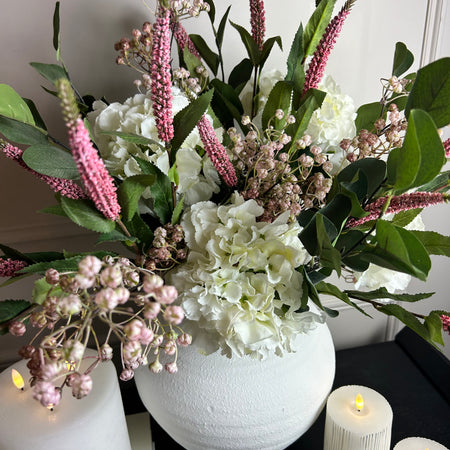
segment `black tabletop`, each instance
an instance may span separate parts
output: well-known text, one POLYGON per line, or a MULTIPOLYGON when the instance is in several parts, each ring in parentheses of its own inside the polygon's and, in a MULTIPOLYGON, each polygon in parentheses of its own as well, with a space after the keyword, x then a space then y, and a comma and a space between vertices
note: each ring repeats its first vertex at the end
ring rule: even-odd
MULTIPOLYGON (((399 441, 407 437, 418 436, 434 440, 450 448, 450 362, 438 351, 424 341, 406 327, 396 337, 395 341, 354 348, 336 352, 336 373, 333 389, 346 385, 360 385, 370 387, 385 397, 392 407, 393 417, 391 448, 399 441)), ((287 448, 291 450, 321 450, 323 446, 325 412, 324 410, 313 426, 299 439, 287 448)), ((184 448, 174 442, 152 419, 151 426, 156 450, 175 450, 184 448)), ((125 412, 129 414, 145 410, 133 387, 128 385, 123 393, 125 412)))

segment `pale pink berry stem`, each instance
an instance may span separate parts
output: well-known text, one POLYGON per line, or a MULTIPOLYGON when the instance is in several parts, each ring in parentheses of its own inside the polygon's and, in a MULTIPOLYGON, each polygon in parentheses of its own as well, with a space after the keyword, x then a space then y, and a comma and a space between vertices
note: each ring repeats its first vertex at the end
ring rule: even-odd
POLYGON ((250 17, 252 36, 260 50, 264 49, 263 48, 266 28, 265 23, 265 17, 264 0, 250 0, 250 11, 251 19, 250 17))
POLYGON ((323 36, 316 49, 310 62, 306 73, 304 86, 302 94, 303 96, 310 88, 316 88, 322 79, 327 61, 341 31, 345 20, 349 13, 353 4, 357 0, 348 0, 337 15, 335 16, 327 27, 323 36))
POLYGON ((22 167, 50 186, 53 191, 62 195, 63 196, 74 199, 79 199, 86 198, 86 195, 83 191, 80 186, 79 186, 71 180, 57 178, 41 174, 28 167, 22 158, 23 150, 20 149, 8 143, 4 144, 0 142, 0 148, 7 157, 17 162, 22 167))
MULTIPOLYGON (((413 193, 407 193, 392 197, 388 207, 385 212, 385 214, 396 213, 403 211, 427 207, 442 203, 447 202, 449 197, 447 195, 437 192, 417 192, 413 193)), ((352 219, 348 221, 346 227, 349 228, 355 227, 363 224, 367 222, 378 218, 386 203, 389 197, 382 197, 365 207, 365 211, 369 213, 367 216, 360 219, 352 219)))
POLYGON ((171 56, 170 45, 170 10, 159 4, 157 12, 157 17, 156 22, 153 27, 153 40, 151 58, 151 98, 153 102, 153 111, 159 138, 166 143, 170 142, 174 135, 172 109, 172 87, 170 65, 171 56))
POLYGON ((237 182, 236 173, 225 149, 218 140, 213 127, 207 117, 204 114, 197 124, 198 131, 206 152, 218 172, 222 177, 227 185, 231 187, 235 186, 237 182))

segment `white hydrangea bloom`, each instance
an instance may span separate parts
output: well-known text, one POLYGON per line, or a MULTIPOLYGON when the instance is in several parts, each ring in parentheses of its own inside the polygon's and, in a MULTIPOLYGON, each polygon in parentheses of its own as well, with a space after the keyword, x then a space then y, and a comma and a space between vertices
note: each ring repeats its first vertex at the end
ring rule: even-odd
MULTIPOLYGON (((402 272, 398 272, 372 264, 370 264, 368 269, 363 272, 355 272, 354 274, 357 281, 355 284, 356 289, 371 290, 375 290, 384 287, 391 293, 400 292, 405 290, 411 281, 411 276, 402 272)), ((404 229, 411 230, 425 231, 425 227, 422 219, 420 215, 417 215, 404 229)), ((384 219, 390 219, 393 215, 387 215, 384 219)))
POLYGON ((323 151, 330 155, 330 160, 334 166, 334 171, 338 171, 344 162, 345 156, 339 145, 343 138, 353 138, 356 133, 356 129, 354 121, 356 117, 356 107, 352 98, 347 95, 342 93, 340 88, 330 75, 325 75, 317 88, 327 93, 322 105, 319 109, 314 112, 305 133, 310 135, 314 144, 319 145, 323 151))
MULTIPOLYGON (((120 132, 134 134, 148 138, 160 143, 152 108, 152 102, 149 95, 143 94, 137 94, 121 104, 117 102, 107 105, 101 101, 96 101, 93 105, 94 111, 87 115, 92 125, 93 136, 106 166, 112 175, 122 179, 142 173, 134 157, 135 156, 154 163, 163 172, 167 174, 169 170, 169 163, 167 153, 160 147, 156 145, 152 146, 152 150, 143 151, 139 146, 117 136, 102 134, 106 132, 120 132)), ((178 193, 185 194, 185 204, 189 205, 199 201, 208 200, 214 193, 219 191, 220 179, 208 156, 200 157, 194 148, 198 145, 203 146, 196 127, 185 141, 177 154, 176 160, 179 177, 178 193)), ((180 89, 172 87, 174 115, 188 105, 189 101, 185 95, 180 89)))
POLYGON ((173 273, 168 281, 181 293, 179 297, 197 342, 206 353, 211 353, 219 348, 230 358, 233 353, 239 356, 248 355, 261 359, 271 352, 281 355, 286 351, 293 351, 293 342, 298 333, 310 331, 316 321, 323 321, 322 317, 311 312, 301 313, 295 312, 301 305, 302 274, 294 269, 309 261, 310 257, 298 237, 300 226, 296 223, 287 224, 288 214, 283 214, 272 223, 256 222, 264 210, 253 200, 246 201, 237 194, 233 194, 232 204, 219 206, 211 202, 203 202, 193 205, 183 217, 182 225, 189 250, 188 260, 173 273))

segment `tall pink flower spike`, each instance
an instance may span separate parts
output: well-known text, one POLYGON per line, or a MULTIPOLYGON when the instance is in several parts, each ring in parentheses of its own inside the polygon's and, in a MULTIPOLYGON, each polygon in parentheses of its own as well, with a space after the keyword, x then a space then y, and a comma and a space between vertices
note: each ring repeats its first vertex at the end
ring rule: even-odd
POLYGON ((63 112, 67 127, 70 147, 83 185, 88 196, 94 203, 97 209, 108 219, 117 220, 121 209, 117 199, 116 188, 113 178, 109 174, 105 166, 103 161, 99 156, 97 151, 93 146, 89 136, 89 133, 82 120, 79 116, 72 89, 68 80, 61 79, 57 84, 59 96, 62 102, 63 112))
POLYGON ((317 47, 309 64, 305 77, 305 81, 302 96, 311 88, 317 88, 317 87, 323 76, 326 64, 329 56, 333 48, 342 29, 344 22, 356 0, 348 0, 337 15, 335 16, 327 27, 323 36, 317 47))
POLYGON ((16 273, 28 265, 25 261, 18 260, 14 260, 9 258, 5 259, 0 257, 0 277, 12 277, 16 275, 16 273))
POLYGON ((168 143, 173 138, 174 134, 172 110, 172 87, 170 65, 171 58, 170 39, 170 9, 163 6, 159 3, 156 22, 153 27, 153 39, 151 59, 151 98, 153 102, 153 112, 155 119, 158 132, 158 136, 163 142, 168 143))
POLYGON ((206 152, 218 172, 222 177, 227 185, 231 187, 235 186, 237 182, 236 174, 233 166, 229 159, 228 155, 225 149, 218 140, 213 127, 206 116, 204 114, 197 124, 198 131, 206 152))
MULTIPOLYGON (((441 193, 423 192, 417 192, 413 193, 407 193, 392 197, 388 207, 385 213, 387 214, 394 213, 394 214, 402 211, 427 207, 438 204, 443 203, 448 201, 448 196, 441 193)), ((352 219, 347 222, 347 228, 355 227, 363 224, 371 220, 374 220, 378 218, 387 200, 387 197, 381 197, 374 202, 368 205, 364 210, 370 214, 360 219, 352 219)))
POLYGON ((201 58, 199 53, 182 24, 178 21, 172 21, 170 26, 174 37, 180 49, 184 50, 186 46, 190 53, 195 56, 199 61, 201 58))
POLYGON ((7 143, 0 142, 0 148, 7 157, 17 162, 22 167, 50 186, 53 191, 62 195, 63 196, 74 199, 79 199, 86 198, 86 195, 83 191, 80 186, 79 186, 71 180, 62 179, 41 174, 28 167, 22 158, 23 150, 20 149, 7 143))
POLYGON ((263 48, 265 33, 265 13, 264 4, 263 0, 250 0, 250 13, 251 17, 250 20, 251 24, 252 36, 260 50, 264 49, 263 48))

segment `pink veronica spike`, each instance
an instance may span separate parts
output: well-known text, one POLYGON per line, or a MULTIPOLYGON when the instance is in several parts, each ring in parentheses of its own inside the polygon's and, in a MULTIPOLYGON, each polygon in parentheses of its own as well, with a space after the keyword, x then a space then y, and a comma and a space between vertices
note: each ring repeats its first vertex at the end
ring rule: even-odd
POLYGON ((259 50, 262 50, 263 48, 265 33, 265 13, 264 4, 263 0, 250 0, 251 28, 252 32, 252 36, 258 46, 259 50))
POLYGON ((171 21, 171 29, 175 39, 179 47, 183 51, 186 46, 190 53, 195 56, 199 61, 201 58, 199 53, 182 24, 178 21, 171 21))
POLYGON ((19 260, 14 260, 9 258, 5 259, 4 258, 0 258, 0 277, 11 277, 15 276, 18 271, 22 269, 28 265, 26 262, 19 260))

